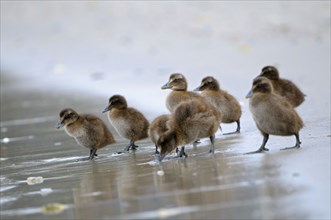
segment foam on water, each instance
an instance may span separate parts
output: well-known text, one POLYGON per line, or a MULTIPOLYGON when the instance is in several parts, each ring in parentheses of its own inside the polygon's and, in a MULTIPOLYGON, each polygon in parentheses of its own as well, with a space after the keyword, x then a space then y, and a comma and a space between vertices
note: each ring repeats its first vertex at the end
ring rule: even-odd
POLYGON ((72 161, 80 161, 78 160, 82 159, 86 157, 76 156, 74 157, 68 157, 58 158, 54 158, 42 160, 42 162, 49 163, 61 162, 72 161))

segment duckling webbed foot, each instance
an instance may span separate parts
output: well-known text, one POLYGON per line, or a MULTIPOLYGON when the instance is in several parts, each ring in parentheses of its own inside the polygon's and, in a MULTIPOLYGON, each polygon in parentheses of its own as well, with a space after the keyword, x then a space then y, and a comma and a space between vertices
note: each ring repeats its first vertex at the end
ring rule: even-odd
POLYGON ((264 135, 263 142, 262 144, 258 150, 246 153, 244 154, 249 154, 262 153, 266 151, 270 151, 269 150, 268 148, 265 148, 265 146, 268 140, 269 136, 269 134, 262 134, 264 135))
POLYGON ((201 139, 196 139, 193 144, 197 144, 201 143, 200 140, 201 139))
POLYGON ((137 149, 139 146, 133 144, 132 146, 131 144, 131 150, 135 150, 133 151, 137 150, 137 149))
POLYGON ((225 135, 239 134, 240 133, 240 129, 239 132, 237 129, 236 131, 222 134, 225 135))
POLYGON ((90 157, 89 155, 88 160, 92 160, 96 155, 97 157, 96 151, 98 150, 94 148, 92 149, 90 149, 90 157))
POLYGON ((250 154, 262 153, 266 151, 270 151, 269 150, 268 148, 262 148, 264 149, 259 148, 258 150, 250 152, 245 153, 245 155, 250 154))
MULTIPOLYGON (((178 152, 179 151, 176 151, 177 153, 177 157, 181 157, 185 156, 186 159, 188 157, 186 153, 185 152, 185 147, 184 146, 180 148, 182 149, 178 152)), ((178 148, 176 149, 178 150, 178 148)))
POLYGON ((296 138, 296 145, 292 147, 287 147, 280 149, 282 150, 295 149, 299 149, 300 147, 301 142, 299 138, 299 134, 295 134, 296 138))
POLYGON ((299 146, 296 145, 292 147, 288 147, 282 148, 279 150, 284 150, 295 149, 299 149, 300 148, 300 144, 299 146))
POLYGON ((133 141, 131 141, 129 145, 125 147, 123 151, 126 152, 128 152, 130 149, 131 147, 131 150, 135 151, 135 149, 136 151, 139 146, 135 145, 133 141))

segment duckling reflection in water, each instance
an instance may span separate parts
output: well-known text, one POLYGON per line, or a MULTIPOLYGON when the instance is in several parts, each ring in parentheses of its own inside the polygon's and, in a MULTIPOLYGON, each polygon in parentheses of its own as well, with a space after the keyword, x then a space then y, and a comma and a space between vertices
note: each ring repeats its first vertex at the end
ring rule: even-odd
POLYGON ((166 106, 170 112, 173 112, 175 109, 181 102, 193 100, 203 100, 202 96, 198 94, 193 92, 187 91, 187 81, 183 74, 179 73, 174 73, 172 74, 171 74, 167 83, 160 88, 163 89, 171 89, 172 91, 167 97, 166 102, 166 106))
POLYGON ((264 138, 262 144, 258 150, 250 153, 258 153, 263 152, 268 150, 265 146, 268 140, 269 135, 273 135, 288 136, 295 135, 296 139, 296 145, 293 147, 288 147, 283 149, 287 149, 300 148, 301 143, 299 137, 299 131, 304 125, 302 120, 291 104, 284 98, 273 92, 273 88, 271 82, 267 78, 263 77, 258 77, 254 79, 252 88, 245 98, 249 98, 249 107, 258 128, 262 134, 264 138))
POLYGON ((109 121, 121 136, 125 138, 130 140, 129 145, 125 147, 124 151, 129 151, 130 149, 135 150, 139 147, 134 142, 148 137, 148 130, 149 124, 148 120, 144 116, 144 115, 137 110, 133 108, 128 107, 126 99, 120 95, 115 95, 110 97, 108 105, 103 111, 103 113, 108 112, 108 117, 109 121))
MULTIPOLYGON (((159 156, 159 162, 165 157, 165 155, 173 150, 178 146, 184 146, 187 144, 193 143, 197 138, 202 138, 209 137, 211 142, 210 153, 214 154, 214 146, 215 134, 218 129, 219 125, 221 121, 221 114, 212 106, 204 102, 195 100, 191 101, 183 102, 175 109, 169 120, 168 129, 165 133, 160 136, 157 142, 157 146, 161 148, 161 152, 159 156)), ((184 147, 182 147, 181 154, 184 154, 184 147)))
POLYGON ((158 140, 160 136, 166 132, 169 128, 168 124, 167 126, 168 121, 169 123, 170 115, 166 114, 162 115, 161 115, 154 119, 150 125, 148 131, 148 135, 153 143, 155 144, 155 154, 159 154, 157 143, 158 140))
POLYGON ((276 67, 272 66, 265 66, 262 70, 260 74, 260 76, 262 76, 268 78, 271 82, 274 89, 274 92, 287 99, 287 100, 292 106, 296 107, 303 103, 305 99, 305 95, 302 92, 294 83, 289 80, 283 79, 279 77, 279 73, 276 67))
POLYGON ((222 123, 230 123, 237 122, 237 128, 235 132, 227 133, 223 135, 231 134, 240 133, 240 126, 241 108, 239 102, 231 95, 225 91, 221 89, 217 80, 214 77, 208 76, 203 78, 200 86, 193 91, 202 91, 201 95, 208 101, 213 105, 214 105, 216 109, 220 111, 222 115, 222 123))
POLYGON ((96 151, 108 145, 115 143, 112 133, 108 129, 102 120, 95 116, 88 114, 79 114, 74 110, 70 108, 66 108, 60 112, 60 120, 57 125, 58 130, 63 127, 68 135, 74 137, 77 143, 82 146, 90 149, 90 155, 88 159, 91 160, 96 156, 97 156, 96 151))

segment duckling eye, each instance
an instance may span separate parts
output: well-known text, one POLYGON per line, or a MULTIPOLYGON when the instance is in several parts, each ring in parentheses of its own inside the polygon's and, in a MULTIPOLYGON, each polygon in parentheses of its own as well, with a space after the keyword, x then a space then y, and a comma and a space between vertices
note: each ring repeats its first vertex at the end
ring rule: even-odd
POLYGON ((70 114, 68 115, 67 115, 63 118, 65 119, 69 119, 70 118, 70 114))

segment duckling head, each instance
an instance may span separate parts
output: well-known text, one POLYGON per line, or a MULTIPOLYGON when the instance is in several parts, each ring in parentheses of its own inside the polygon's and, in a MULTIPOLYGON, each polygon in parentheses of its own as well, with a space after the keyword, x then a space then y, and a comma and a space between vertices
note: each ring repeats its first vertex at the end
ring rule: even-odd
POLYGON ((79 116, 79 114, 77 112, 70 108, 66 108, 61 111, 59 115, 60 116, 60 120, 56 126, 56 128, 60 129, 61 128, 64 126, 69 125, 73 123, 78 120, 79 116))
POLYGON ((167 83, 160 88, 163 89, 171 89, 175 91, 186 91, 187 89, 187 81, 185 77, 182 74, 178 73, 174 73, 172 74, 171 74, 167 83))
POLYGON ((101 112, 103 113, 107 112, 114 108, 119 109, 123 109, 127 108, 127 104, 126 100, 123 96, 119 95, 113 95, 113 96, 109 98, 109 101, 108 106, 101 112))
POLYGON ((161 151, 160 155, 162 159, 165 155, 165 154, 171 151, 177 146, 176 143, 176 133, 173 131, 169 131, 160 136, 157 142, 157 146, 161 148, 161 151))
POLYGON ((265 77, 271 80, 278 80, 279 78, 279 73, 276 67, 272 66, 264 66, 266 67, 262 68, 260 75, 261 76, 265 77))
POLYGON ((213 77, 212 76, 208 76, 204 78, 203 78, 201 82, 200 86, 193 90, 195 91, 212 90, 219 90, 220 88, 218 81, 213 77))
POLYGON ((269 79, 265 77, 258 77, 254 79, 253 82, 252 88, 246 96, 246 98, 250 98, 255 94, 268 94, 272 93, 273 89, 272 85, 269 79))

